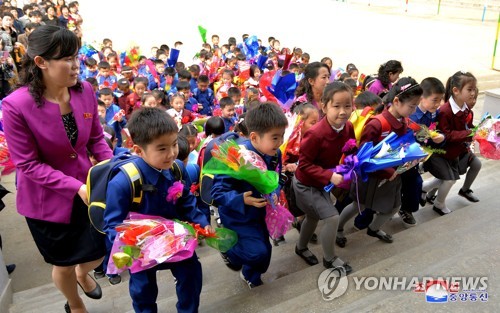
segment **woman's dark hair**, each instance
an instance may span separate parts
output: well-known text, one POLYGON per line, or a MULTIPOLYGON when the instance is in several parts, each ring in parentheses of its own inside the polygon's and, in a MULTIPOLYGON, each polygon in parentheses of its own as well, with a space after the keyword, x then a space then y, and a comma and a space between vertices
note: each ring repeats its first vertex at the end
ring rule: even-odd
POLYGON ((389 88, 389 84, 391 83, 389 78, 389 74, 402 73, 403 71, 402 63, 396 60, 391 60, 379 66, 378 74, 378 78, 384 88, 389 88))
POLYGON ((308 64, 305 68, 304 72, 304 76, 299 83, 299 85, 296 89, 295 94, 296 96, 300 96, 306 93, 307 101, 313 101, 313 94, 312 87, 309 82, 309 79, 315 79, 319 74, 319 70, 323 67, 327 69, 330 75, 330 68, 325 63, 317 62, 313 62, 308 64))
POLYGON ((351 100, 352 98, 353 92, 351 88, 346 84, 342 82, 336 81, 333 82, 328 84, 327 84, 323 92, 323 94, 321 100, 323 104, 324 107, 326 107, 328 103, 332 100, 335 94, 339 92, 348 92, 351 96, 351 100))
MULTIPOLYGON (((44 83, 42 70, 35 64, 34 57, 39 56, 46 60, 59 60, 63 58, 76 56, 80 48, 80 41, 76 35, 67 29, 61 28, 57 26, 43 25, 34 30, 28 37, 28 49, 22 60, 19 76, 20 81, 18 87, 27 86, 31 95, 34 99, 38 106, 43 105, 43 94, 46 88, 44 83)), ((79 80, 76 85, 70 88, 81 91, 82 86, 79 80)))
POLYGON ((397 83, 393 86, 384 98, 384 103, 387 104, 392 103, 397 96, 400 102, 405 102, 415 97, 422 97, 423 91, 421 87, 413 78, 409 77, 404 77, 399 79, 397 83))
POLYGON ((188 158, 190 151, 189 143, 187 139, 187 138, 180 134, 179 134, 177 142, 178 144, 178 154, 177 159, 183 161, 187 158, 188 158))
POLYGON ((205 132, 206 136, 210 136, 210 135, 214 134, 218 136, 223 134, 225 131, 225 127, 223 119, 221 117, 213 116, 208 119, 205 124, 205 132))
POLYGON ((469 83, 476 83, 477 81, 473 74, 469 72, 458 71, 447 80, 446 85, 445 97, 445 101, 449 101, 450 98, 453 94, 453 89, 454 87, 458 88, 460 91, 469 83))

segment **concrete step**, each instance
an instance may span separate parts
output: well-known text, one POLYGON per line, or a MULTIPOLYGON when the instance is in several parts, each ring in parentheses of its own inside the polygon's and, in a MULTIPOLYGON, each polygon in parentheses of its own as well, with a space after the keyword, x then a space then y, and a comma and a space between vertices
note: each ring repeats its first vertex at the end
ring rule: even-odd
MULTIPOLYGON (((461 182, 457 183, 450 194, 448 206, 456 212, 441 218, 428 207, 422 209, 414 215, 420 225, 406 231, 397 215, 383 229, 394 235, 395 242, 389 245, 366 235, 364 231, 355 231, 352 227, 352 222, 345 227, 349 245, 343 249, 337 247, 337 253, 343 260, 349 260, 355 271, 352 275, 361 275, 364 271, 385 260, 390 263, 399 260, 404 264, 409 264, 411 271, 427 264, 414 264, 411 257, 432 249, 433 245, 439 246, 447 235, 453 234, 456 240, 463 239, 463 234, 471 234, 475 238, 474 227, 481 229, 481 220, 489 218, 487 213, 470 222, 466 215, 467 224, 462 225, 454 220, 472 208, 482 208, 486 213, 494 207, 492 186, 498 186, 500 181, 497 161, 484 161, 480 176, 473 186, 481 202, 472 206, 464 199, 456 195, 461 182), (446 234, 437 234, 438 229, 446 230, 446 234)), ((295 298, 314 292, 321 297, 317 288, 317 278, 323 269, 322 264, 311 267, 294 254, 294 247, 299 234, 293 229, 286 234, 287 243, 274 248, 270 268, 263 276, 264 286, 251 290, 239 279, 238 273, 231 271, 224 266, 217 252, 209 247, 200 247, 197 252, 203 267, 203 286, 200 311, 207 312, 219 312, 223 311, 242 312, 273 310, 282 312, 280 303, 288 303, 293 308, 295 298)), ((31 312, 61 312, 66 300, 52 283, 32 289, 15 293, 10 313, 31 312)), ((99 281, 103 289, 103 298, 100 302, 83 297, 89 312, 131 312, 131 302, 128 292, 128 275, 123 273, 123 283, 111 287, 104 278, 99 281)), ((158 275, 159 289, 158 304, 160 313, 175 311, 176 298, 173 277, 169 271, 161 271, 158 275)), ((322 253, 320 244, 311 244, 310 249, 321 259, 322 253)), ((396 275, 391 267, 386 267, 382 272, 388 275, 396 275)), ((445 259, 438 255, 436 259, 445 259)), ((493 216, 489 221, 495 221, 493 216)), ((315 294, 310 294, 311 300, 315 294)), ((317 232, 321 231, 321 224, 317 232)))
MULTIPOLYGON (((350 259, 354 272, 349 276, 364 277, 396 276, 400 277, 425 276, 486 276, 499 259, 498 239, 491 236, 491 231, 497 229, 500 213, 495 202, 496 196, 491 194, 483 197, 480 204, 473 204, 457 210, 447 216, 437 218, 397 234, 393 244, 384 244, 380 242, 372 242, 364 248, 365 253, 361 255, 354 253, 350 259)), ((360 291, 355 291, 351 278, 348 292, 339 298, 329 302, 322 300, 321 294, 317 286, 317 279, 324 268, 318 265, 287 276, 243 294, 239 294, 219 301, 205 308, 207 312, 231 311, 232 312, 332 312, 398 312, 407 311, 402 307, 415 304, 410 311, 417 312, 419 303, 426 304, 423 295, 408 292, 360 291)), ((495 305, 493 301, 480 308, 490 308, 495 305)), ((356 246, 364 243, 356 240, 356 246)), ((470 306, 462 312, 470 311, 470 306)), ((490 275, 490 281, 494 278, 490 275)))

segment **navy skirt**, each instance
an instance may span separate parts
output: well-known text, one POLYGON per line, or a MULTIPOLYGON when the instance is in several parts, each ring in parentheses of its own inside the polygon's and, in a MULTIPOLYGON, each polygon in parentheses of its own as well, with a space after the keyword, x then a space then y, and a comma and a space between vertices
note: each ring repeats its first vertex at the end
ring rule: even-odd
POLYGON ((104 256, 106 252, 105 242, 106 238, 104 234, 98 232, 91 224, 88 215, 88 209, 79 196, 76 196, 73 203, 72 214, 71 219, 69 224, 49 222, 26 217, 28 226, 38 249, 44 258, 45 262, 58 266, 70 266, 84 263, 96 260, 104 256))

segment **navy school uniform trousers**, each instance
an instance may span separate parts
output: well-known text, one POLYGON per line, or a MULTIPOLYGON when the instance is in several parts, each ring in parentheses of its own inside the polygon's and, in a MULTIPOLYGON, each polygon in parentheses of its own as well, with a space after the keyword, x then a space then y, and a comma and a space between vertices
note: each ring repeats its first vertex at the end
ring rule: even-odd
MULTIPOLYGON (((150 269, 135 273, 130 275, 129 290, 132 299, 135 312, 148 313, 158 312, 156 302, 158 291, 155 271, 169 269, 177 280, 176 289, 178 299, 177 306, 178 312, 197 312, 202 285, 202 269, 195 253, 192 257, 180 262, 160 264, 150 269)), ((152 192, 144 191, 143 198, 137 213, 160 216, 170 219, 176 218, 185 221, 197 223, 204 227, 208 224, 206 217, 196 208, 196 199, 189 191, 189 186, 185 184, 182 197, 178 199, 175 205, 166 201, 167 190, 176 181, 170 170, 164 170, 160 172, 150 166, 140 157, 131 161, 136 164, 142 176, 145 185, 150 185, 154 187, 152 192)), ((123 172, 120 172, 109 181, 107 192, 107 204, 104 216, 108 248, 110 249, 116 235, 115 227, 125 219, 130 211, 131 195, 130 182, 123 172)), ((186 171, 182 163, 178 162, 183 172, 183 180, 186 180, 186 171)))
MULTIPOLYGON (((422 190, 423 180, 418 170, 418 165, 401 174, 401 180, 402 184, 401 189, 401 210, 412 213, 417 212, 419 208, 419 200, 422 194, 422 190)), ((416 112, 411 115, 410 118, 415 123, 424 125, 428 126, 437 120, 437 112, 433 113, 427 112, 422 112, 420 108, 416 107, 416 112)))
MULTIPOLYGON (((265 221, 266 208, 258 208, 244 204, 243 193, 248 191, 252 191, 252 196, 259 198, 263 196, 251 185, 244 181, 235 179, 225 175, 215 175, 211 195, 218 207, 222 224, 227 228, 235 231, 238 235, 238 243, 225 254, 234 265, 242 266, 242 273, 247 280, 256 285, 262 284, 261 275, 266 272, 270 264, 272 247, 269 240, 269 235, 265 221)), ((279 153, 277 158, 261 154, 251 145, 250 141, 246 141, 242 144, 248 149, 257 152, 265 161, 269 170, 276 170, 276 166, 281 165, 281 156, 279 153)))

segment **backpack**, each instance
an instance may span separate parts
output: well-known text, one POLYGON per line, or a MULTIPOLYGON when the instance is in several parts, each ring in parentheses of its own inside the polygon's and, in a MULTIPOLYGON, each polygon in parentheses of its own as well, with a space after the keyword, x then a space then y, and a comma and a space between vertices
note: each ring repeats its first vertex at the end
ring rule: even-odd
MULTIPOLYGON (((129 154, 124 154, 116 156, 109 160, 103 161, 92 167, 89 171, 86 182, 89 202, 88 209, 89 218, 91 223, 96 230, 104 234, 104 211, 106 207, 106 196, 108 183, 115 175, 122 171, 129 180, 132 196, 131 201, 130 211, 138 211, 139 207, 141 203, 144 191, 153 191, 153 186, 144 184, 142 176, 139 170, 133 160, 140 158, 129 154)), ((182 168, 179 160, 176 159, 171 169, 175 180, 182 180, 182 168)))

